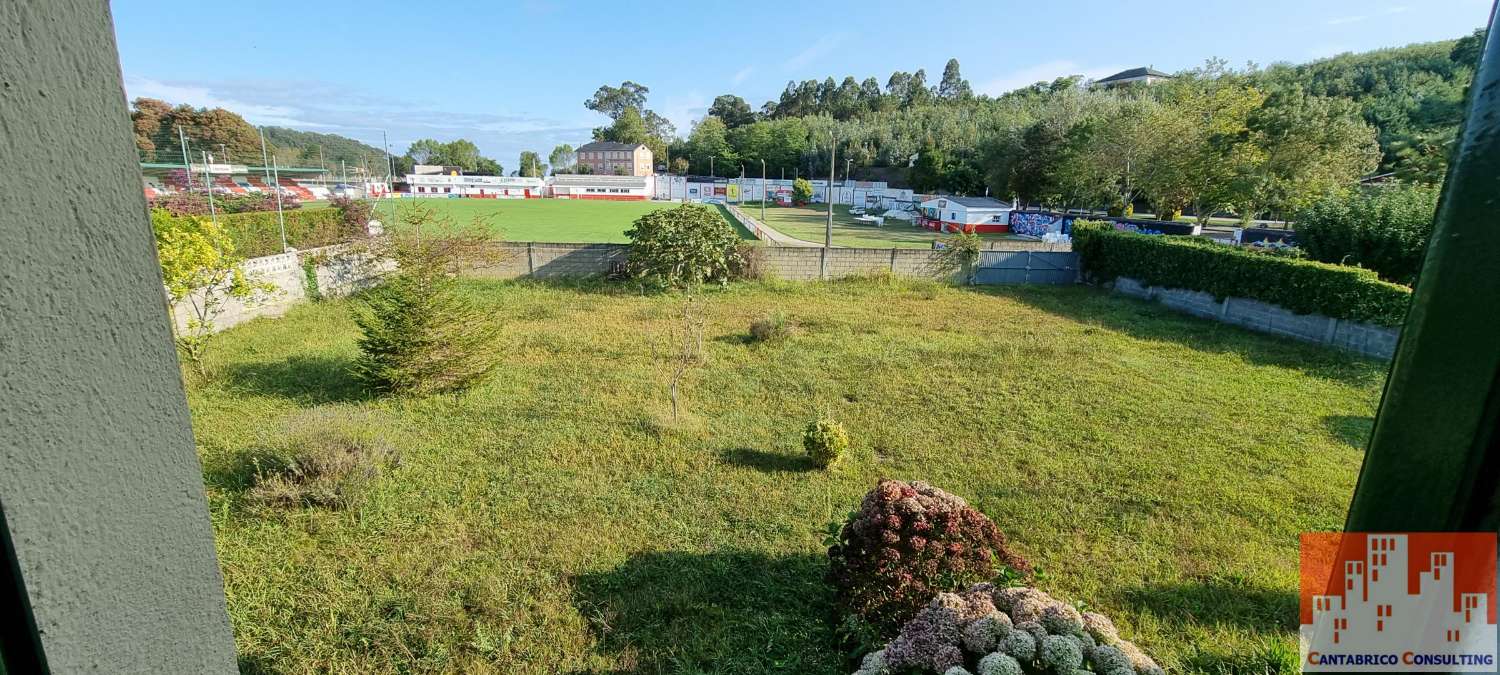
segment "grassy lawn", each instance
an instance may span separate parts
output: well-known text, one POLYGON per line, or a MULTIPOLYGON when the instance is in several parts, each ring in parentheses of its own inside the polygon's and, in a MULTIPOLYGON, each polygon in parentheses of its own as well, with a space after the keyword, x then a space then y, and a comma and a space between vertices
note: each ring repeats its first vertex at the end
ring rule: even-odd
POLYGON ((1296 656, 1297 534, 1341 527, 1385 371, 1381 364, 1182 316, 1084 287, 969 290, 924 283, 871 281, 732 285, 702 293, 709 361, 685 379, 682 418, 669 419, 667 333, 679 321, 683 298, 601 286, 550 286, 527 282, 466 282, 465 289, 507 323, 497 344, 505 363, 489 382, 465 394, 370 400, 346 376, 358 336, 344 300, 302 305, 280 319, 259 319, 213 338, 204 375, 188 374, 188 392, 238 651, 246 672, 583 672, 848 673, 833 638, 821 529, 844 515, 881 476, 928 480, 971 501, 994 519, 1019 551, 1047 570, 1043 587, 1107 613, 1170 671, 1254 672, 1296 656), (256 455, 289 424, 332 411, 356 415, 398 449, 402 460, 349 509, 257 507, 244 498, 256 455), (833 474, 812 470, 800 459, 800 427, 821 409, 844 421, 854 440, 854 457, 833 474), (777 309, 799 326, 793 338, 778 344, 745 344, 748 322, 777 309))
MULTIPOLYGON (((835 246, 885 248, 931 248, 931 242, 946 235, 912 225, 909 221, 888 219, 883 227, 859 223, 850 215, 848 206, 835 205, 833 229, 833 242, 835 246)), ((767 205, 765 221, 767 225, 789 236, 816 243, 824 243, 828 214, 824 205, 801 207, 784 207, 767 205)), ((747 214, 759 219, 761 211, 758 202, 741 207, 747 214)), ((986 239, 1006 239, 1008 235, 980 235, 986 239)))
MULTIPOLYGON (((500 200, 495 199, 407 199, 394 202, 388 200, 376 202, 377 217, 388 222, 393 202, 397 209, 419 203, 463 223, 477 217, 487 218, 505 239, 512 241, 563 242, 570 243, 629 243, 625 233, 636 219, 647 213, 677 205, 672 203, 644 201, 565 200, 555 199, 500 200)), ((324 208, 328 202, 309 202, 305 208, 324 208)), ((747 239, 753 238, 736 224, 736 228, 747 239)))

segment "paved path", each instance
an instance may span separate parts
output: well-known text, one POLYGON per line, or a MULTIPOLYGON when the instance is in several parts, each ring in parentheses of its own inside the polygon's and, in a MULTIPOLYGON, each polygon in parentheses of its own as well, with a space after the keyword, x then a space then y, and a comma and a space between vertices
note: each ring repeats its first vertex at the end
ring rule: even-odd
POLYGON ((821 244, 810 242, 785 235, 743 212, 738 206, 725 204, 729 211, 746 227, 770 245, 777 246, 822 248, 821 244))

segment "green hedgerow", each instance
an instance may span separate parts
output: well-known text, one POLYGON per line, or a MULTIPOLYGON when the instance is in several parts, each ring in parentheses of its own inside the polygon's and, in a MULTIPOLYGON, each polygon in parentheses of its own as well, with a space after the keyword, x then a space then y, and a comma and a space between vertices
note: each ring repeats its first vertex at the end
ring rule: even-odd
POLYGON ((826 417, 821 417, 808 424, 803 435, 803 447, 814 463, 823 468, 829 468, 838 463, 847 452, 849 445, 849 437, 842 424, 826 417))
POLYGON ((1079 220, 1074 222, 1073 245, 1087 278, 1097 282, 1108 282, 1124 275, 1148 285, 1208 292, 1217 298, 1242 297, 1277 305, 1293 312, 1388 325, 1399 325, 1404 319, 1412 291, 1408 288, 1381 280, 1373 270, 1257 253, 1192 237, 1138 234, 1116 231, 1106 223, 1079 220))

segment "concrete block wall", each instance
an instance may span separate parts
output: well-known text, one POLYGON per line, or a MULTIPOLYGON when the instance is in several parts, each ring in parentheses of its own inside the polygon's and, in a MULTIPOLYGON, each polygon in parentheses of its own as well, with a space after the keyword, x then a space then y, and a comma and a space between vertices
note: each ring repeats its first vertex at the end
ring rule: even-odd
MULTIPOLYGON (((352 253, 344 246, 333 246, 249 259, 242 264, 248 277, 271 284, 275 290, 250 302, 229 299, 215 321, 215 330, 222 330, 258 317, 279 317, 295 304, 307 298, 303 260, 314 259, 320 292, 324 296, 342 296, 374 283, 378 276, 393 268, 391 262, 378 263, 352 253)), ((759 248, 769 274, 784 280, 819 280, 825 254, 829 278, 887 272, 904 276, 933 278, 938 254, 928 249, 833 248, 767 246, 759 248)), ((491 263, 472 269, 468 274, 479 278, 510 279, 523 277, 542 278, 571 278, 608 275, 628 259, 629 246, 622 244, 591 244, 507 242, 498 245, 501 251, 491 263)), ((1060 246, 1038 242, 996 242, 998 250, 1056 251, 1060 246)), ((175 319, 179 328, 184 328, 193 315, 186 305, 179 307, 175 319)), ((1070 250, 1064 243, 1061 250, 1070 250)))
POLYGON ((1389 359, 1393 356, 1400 333, 1399 328, 1343 320, 1316 314, 1297 314, 1279 306, 1245 298, 1225 298, 1222 302, 1205 292, 1147 286, 1135 279, 1120 277, 1113 282, 1115 292, 1143 299, 1154 300, 1178 311, 1243 327, 1252 330, 1325 345, 1382 359, 1389 359))

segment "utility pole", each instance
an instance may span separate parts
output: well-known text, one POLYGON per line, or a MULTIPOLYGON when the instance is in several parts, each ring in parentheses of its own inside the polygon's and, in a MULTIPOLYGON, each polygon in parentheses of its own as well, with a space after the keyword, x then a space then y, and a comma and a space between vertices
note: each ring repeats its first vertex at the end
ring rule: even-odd
MULTIPOLYGON (((831 133, 831 144, 829 184, 825 194, 827 201, 827 217, 825 233, 825 249, 831 248, 833 217, 833 200, 832 195, 833 185, 836 169, 836 137, 831 133)), ((824 278, 826 278, 826 265, 827 255, 823 255, 824 267, 824 278)))
MULTIPOLYGON (((386 156, 387 170, 387 176, 386 195, 393 198, 394 164, 389 152, 389 146, 388 135, 386 131, 382 130, 384 150, 386 156)), ((396 219, 395 203, 393 199, 391 202, 391 224, 394 226, 396 219)))
MULTIPOLYGON (((286 235, 284 221, 281 205, 279 186, 275 186, 277 201, 277 212, 283 253, 287 252, 288 246, 286 235)), ((262 166, 265 177, 268 182, 271 180, 270 169, 267 165, 268 161, 268 156, 263 128, 258 128, 261 143, 263 167, 262 166)))
POLYGON ((763 224, 766 216, 766 202, 768 198, 766 190, 766 164, 764 159, 761 159, 762 167, 761 198, 761 220, 763 224))
POLYGON ((715 178, 716 176, 714 169, 714 158, 712 155, 710 158, 711 178, 715 178))

